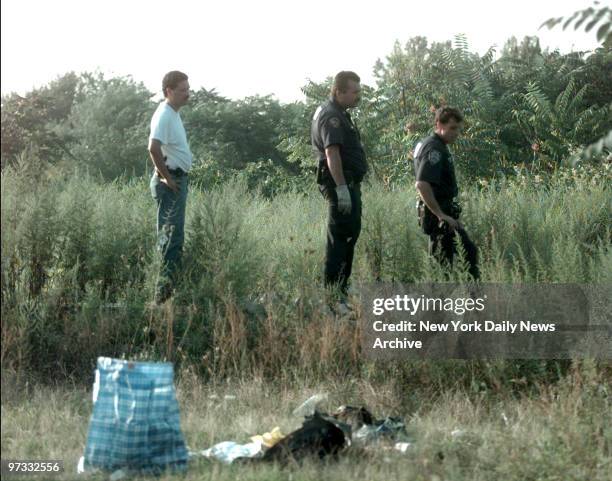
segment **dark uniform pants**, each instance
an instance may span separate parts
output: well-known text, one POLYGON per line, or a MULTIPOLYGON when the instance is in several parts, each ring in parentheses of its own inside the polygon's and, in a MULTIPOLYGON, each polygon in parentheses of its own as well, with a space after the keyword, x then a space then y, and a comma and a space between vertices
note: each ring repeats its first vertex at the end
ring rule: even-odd
POLYGON ((346 295, 352 267, 355 246, 361 231, 361 220, 362 212, 361 193, 359 184, 349 185, 349 191, 351 196, 352 206, 350 214, 341 214, 338 210, 338 202, 335 188, 321 186, 321 191, 328 203, 328 216, 327 237, 324 274, 326 287, 339 286, 342 293, 346 295))
MULTIPOLYGON (((434 230, 429 236, 429 253, 435 257, 442 264, 452 265, 457 250, 455 242, 455 233, 445 224, 441 227, 436 226, 434 230)), ((477 248, 464 229, 460 227, 457 231, 466 254, 466 259, 469 264, 469 272, 474 280, 478 280, 480 276, 478 266, 478 255, 477 248)))

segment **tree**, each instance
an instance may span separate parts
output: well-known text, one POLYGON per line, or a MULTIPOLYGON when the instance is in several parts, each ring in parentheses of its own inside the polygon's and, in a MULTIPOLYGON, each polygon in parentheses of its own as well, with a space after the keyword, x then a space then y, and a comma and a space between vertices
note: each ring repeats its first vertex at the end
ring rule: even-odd
POLYGON ((600 7, 600 2, 595 1, 592 7, 577 11, 568 17, 559 17, 551 18, 544 22, 539 28, 546 27, 551 29, 563 22, 563 31, 573 23, 575 31, 584 25, 584 30, 589 33, 595 26, 599 25, 598 29, 596 33, 597 39, 604 47, 612 47, 612 9, 609 7, 600 7))
POLYGON ((102 74, 83 74, 80 79, 75 104, 69 119, 68 132, 73 141, 71 150, 79 165, 94 174, 99 174, 106 179, 113 179, 123 175, 143 175, 149 168, 150 161, 147 151, 148 126, 155 107, 151 99, 151 94, 142 83, 137 83, 128 77, 124 78, 120 77, 105 79, 102 74))
MULTIPOLYGON (((547 19, 539 28, 546 26, 550 29, 563 22, 563 31, 574 22, 574 31, 583 25, 586 32, 591 31, 595 26, 599 25, 596 35, 598 41, 603 45, 598 51, 597 61, 603 60, 604 68, 604 75, 595 77, 599 79, 604 78, 603 86, 605 90, 603 100, 607 106, 607 125, 612 124, 612 99, 609 95, 611 87, 612 72, 612 9, 608 7, 599 7, 600 3, 596 1, 592 7, 574 12, 569 18, 560 17, 547 19)), ((582 159, 594 158, 607 155, 609 159, 612 152, 612 128, 590 145, 572 156, 571 161, 575 163, 582 159)), ((600 62, 593 62, 597 65, 600 62)))
POLYGON ((48 162, 56 162, 65 155, 71 156, 68 146, 69 138, 63 135, 58 128, 62 123, 66 121, 73 107, 78 80, 77 76, 71 72, 60 77, 41 88, 32 90, 23 97, 14 93, 3 97, 1 107, 1 151, 2 167, 15 161, 18 155, 28 147, 34 147, 48 162))

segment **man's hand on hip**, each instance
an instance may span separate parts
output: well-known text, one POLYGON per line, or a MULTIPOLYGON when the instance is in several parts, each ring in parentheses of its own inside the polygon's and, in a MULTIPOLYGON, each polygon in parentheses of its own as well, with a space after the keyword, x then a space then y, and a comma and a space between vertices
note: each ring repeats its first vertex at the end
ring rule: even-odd
POLYGON ((343 184, 336 187, 336 192, 338 200, 338 210, 341 214, 348 215, 351 213, 352 205, 351 199, 350 192, 347 185, 343 184))
POLYGON ((179 189, 178 186, 172 177, 164 178, 159 179, 169 187, 173 192, 178 193, 179 189))

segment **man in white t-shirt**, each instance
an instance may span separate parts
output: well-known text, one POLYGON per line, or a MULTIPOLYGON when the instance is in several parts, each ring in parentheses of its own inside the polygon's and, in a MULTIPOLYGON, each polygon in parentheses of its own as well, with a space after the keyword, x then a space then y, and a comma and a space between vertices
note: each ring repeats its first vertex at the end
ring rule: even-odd
POLYGON ((178 71, 172 71, 163 76, 162 87, 165 99, 157 108, 152 118, 148 150, 155 169, 150 185, 152 195, 157 203, 157 225, 158 247, 163 257, 162 266, 156 289, 155 301, 159 304, 164 302, 172 295, 173 287, 176 283, 181 260, 184 238, 185 211, 188 188, 188 174, 192 164, 192 155, 188 144, 185 130, 178 110, 189 101, 189 84, 187 75, 178 71))

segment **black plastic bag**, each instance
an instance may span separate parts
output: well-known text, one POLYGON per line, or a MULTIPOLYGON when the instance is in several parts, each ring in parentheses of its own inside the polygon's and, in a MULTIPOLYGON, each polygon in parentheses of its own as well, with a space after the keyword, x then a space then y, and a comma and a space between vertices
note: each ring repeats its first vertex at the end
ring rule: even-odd
POLYGON ((291 433, 265 452, 262 461, 267 461, 278 462, 282 464, 292 461, 300 461, 310 456, 322 459, 330 456, 335 457, 346 445, 345 435, 341 429, 333 423, 327 420, 320 414, 316 412, 313 416, 308 417, 304 422, 301 428, 291 433))

